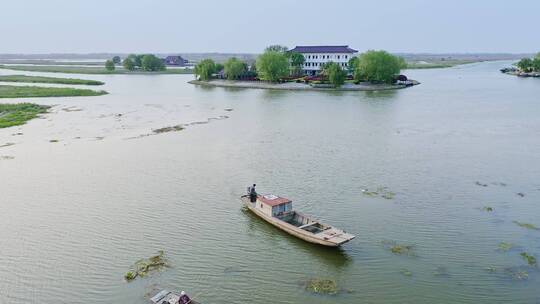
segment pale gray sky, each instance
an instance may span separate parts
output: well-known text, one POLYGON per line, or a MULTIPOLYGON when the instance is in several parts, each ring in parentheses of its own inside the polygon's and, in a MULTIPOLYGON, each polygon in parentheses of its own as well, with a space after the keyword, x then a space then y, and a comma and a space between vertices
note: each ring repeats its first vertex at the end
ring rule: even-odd
POLYGON ((151 52, 240 52, 253 53, 262 51, 266 45, 279 43, 292 47, 296 45, 347 44, 361 51, 369 49, 385 49, 392 52, 517 52, 529 53, 540 51, 539 15, 540 0, 403 0, 399 1, 281 0, 260 1, 252 0, 200 0, 194 1, 160 0, 1 0, 0 8, 2 13, 0 20, 1 36, 0 53, 26 53, 151 52))

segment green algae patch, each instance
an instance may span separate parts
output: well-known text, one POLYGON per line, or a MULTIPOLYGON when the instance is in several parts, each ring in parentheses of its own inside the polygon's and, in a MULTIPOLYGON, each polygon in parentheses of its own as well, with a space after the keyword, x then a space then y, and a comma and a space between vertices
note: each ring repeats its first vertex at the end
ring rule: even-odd
POLYGON ((329 279, 325 279, 315 278, 307 281, 306 286, 306 290, 311 292, 314 293, 319 294, 334 295, 338 293, 339 291, 337 283, 333 280, 329 279))
POLYGON ((379 197, 390 200, 394 198, 396 194, 388 189, 387 187, 378 187, 374 190, 364 189, 361 190, 364 195, 374 197, 379 197))
POLYGON ((530 266, 532 266, 536 267, 537 265, 537 261, 535 257, 525 252, 520 253, 520 254, 527 262, 530 266))
POLYGON ((539 228, 532 224, 528 223, 521 222, 517 221, 514 221, 512 222, 519 226, 525 228, 533 230, 540 230, 540 228, 539 228))
POLYGON ((498 246, 498 250, 501 251, 508 251, 514 247, 514 245, 510 243, 506 242, 500 242, 498 246))
POLYGON ((40 114, 46 113, 50 106, 41 105, 30 103, 18 103, 16 104, 0 104, 0 128, 4 128, 21 125, 25 124, 28 121, 35 118, 40 114))
POLYGON ((164 251, 159 251, 157 255, 151 256, 150 258, 138 260, 132 267, 124 276, 124 279, 129 282, 139 277, 144 277, 152 272, 159 271, 163 270, 165 268, 170 267, 167 260, 164 256, 164 251))

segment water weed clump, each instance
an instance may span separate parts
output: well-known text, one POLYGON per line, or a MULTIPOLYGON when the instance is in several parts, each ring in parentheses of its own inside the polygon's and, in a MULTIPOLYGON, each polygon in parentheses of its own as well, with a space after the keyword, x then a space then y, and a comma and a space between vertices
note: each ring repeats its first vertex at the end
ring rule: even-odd
POLYGON ((520 255, 527 261, 530 266, 536 267, 537 265, 537 261, 535 257, 525 252, 520 253, 520 255))
POLYGON ((498 246, 498 250, 501 251, 508 251, 513 248, 513 244, 506 242, 500 242, 498 246))
POLYGON ((382 198, 390 200, 394 198, 395 197, 395 193, 387 189, 389 188, 385 187, 377 187, 376 190, 371 191, 368 189, 363 189, 361 190, 363 194, 367 196, 378 197, 382 197, 382 198))
POLYGON ((138 277, 143 277, 147 275, 153 271, 158 271, 171 266, 169 266, 168 262, 164 256, 164 252, 159 250, 158 254, 147 259, 142 259, 136 262, 132 267, 132 269, 127 272, 124 277, 128 282, 133 280, 138 277))
POLYGON ((400 272, 403 276, 410 277, 412 276, 412 272, 410 270, 406 269, 401 269, 400 272))
POLYGON ((448 277, 450 276, 447 268, 443 266, 437 266, 433 274, 434 276, 439 277, 448 277))
POLYGON ((517 221, 512 221, 516 224, 521 227, 533 230, 540 230, 540 228, 539 228, 532 224, 528 223, 521 222, 517 221))
POLYGON ((405 244, 400 244, 394 241, 382 241, 383 246, 395 254, 402 255, 412 256, 416 256, 413 245, 405 244))
POLYGON ((527 280, 529 276, 528 272, 520 268, 512 267, 508 268, 505 268, 504 271, 507 276, 514 280, 518 281, 522 281, 527 280))
POLYGON ((484 205, 483 210, 487 212, 491 212, 495 210, 491 207, 489 206, 485 206, 484 205))
POLYGON ((314 278, 307 281, 306 286, 306 290, 307 290, 313 293, 322 294, 332 295, 337 294, 339 290, 337 284, 335 280, 327 279, 314 278))
POLYGON ((154 128, 153 133, 158 134, 170 132, 174 132, 183 130, 185 128, 181 125, 174 125, 176 126, 162 127, 164 128, 155 129, 154 128))

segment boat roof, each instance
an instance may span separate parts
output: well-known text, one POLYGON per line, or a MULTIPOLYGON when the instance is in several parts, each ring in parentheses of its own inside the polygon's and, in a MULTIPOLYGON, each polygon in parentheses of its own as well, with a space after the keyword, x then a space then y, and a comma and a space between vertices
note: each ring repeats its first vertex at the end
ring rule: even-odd
POLYGON ((258 198, 261 202, 270 206, 275 206, 291 202, 292 201, 286 198, 282 197, 281 197, 271 194, 268 194, 264 195, 259 195, 258 198))

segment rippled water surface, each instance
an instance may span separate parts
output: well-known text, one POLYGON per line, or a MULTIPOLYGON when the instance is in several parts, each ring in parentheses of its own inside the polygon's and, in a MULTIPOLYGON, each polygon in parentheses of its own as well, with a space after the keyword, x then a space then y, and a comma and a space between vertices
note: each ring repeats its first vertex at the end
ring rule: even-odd
MULTIPOLYGON (((185 289, 203 303, 536 303, 540 301, 540 273, 520 256, 521 251, 540 257, 540 231, 519 227, 513 221, 540 225, 540 80, 515 78, 497 72, 509 62, 490 62, 447 69, 406 71, 422 85, 400 91, 331 93, 203 88, 187 84, 190 75, 53 75, 103 80, 109 96, 93 97, 29 99, 37 103, 54 105, 50 113, 23 126, 0 129, 0 147, 0 163, 0 303, 147 303, 146 294, 157 288, 185 289), (297 208, 358 236, 338 251, 321 248, 290 237, 243 210, 238 198, 252 181, 258 184, 259 192, 271 192, 291 198, 297 208), (164 249, 173 267, 165 271, 127 284, 122 278, 133 262, 164 249), (335 296, 316 296, 304 290, 305 281, 315 277, 334 279, 343 290, 335 296), (415 255, 395 255, 384 245, 389 242, 412 245, 415 255), (361 190, 386 187, 396 195, 391 199, 365 195, 361 190), (155 128, 190 123, 183 131, 148 136, 155 128), (503 240, 517 246, 505 253, 496 249, 503 240), (518 271, 528 272, 528 280, 511 278, 518 271), (482 210, 491 205, 493 212, 482 210)), ((1 69, 0 74, 23 74, 1 69)))

